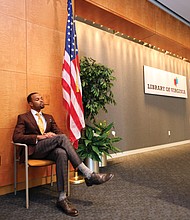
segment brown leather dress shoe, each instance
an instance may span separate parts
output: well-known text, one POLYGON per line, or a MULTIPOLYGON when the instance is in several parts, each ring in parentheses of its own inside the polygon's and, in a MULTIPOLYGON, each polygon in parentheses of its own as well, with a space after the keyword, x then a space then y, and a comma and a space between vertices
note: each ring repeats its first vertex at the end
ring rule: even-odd
POLYGON ((68 215, 73 216, 73 217, 78 216, 78 210, 74 208, 74 207, 68 199, 67 198, 59 201, 57 201, 56 206, 61 209, 62 209, 63 212, 68 215))
POLYGON ((112 174, 97 174, 93 172, 90 178, 90 179, 85 178, 85 181, 87 186, 98 185, 104 183, 113 178, 114 175, 112 174))

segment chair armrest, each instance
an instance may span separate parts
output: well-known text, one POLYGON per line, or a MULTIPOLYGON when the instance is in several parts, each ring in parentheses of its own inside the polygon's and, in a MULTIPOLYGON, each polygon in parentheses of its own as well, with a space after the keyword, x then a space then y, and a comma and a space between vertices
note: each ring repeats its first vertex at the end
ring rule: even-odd
POLYGON ((23 147, 27 147, 27 145, 22 143, 17 143, 13 142, 11 143, 17 146, 23 147))
POLYGON ((15 146, 14 150, 15 148, 15 154, 16 152, 16 147, 19 146, 17 147, 22 147, 23 148, 24 146, 25 154, 25 162, 29 163, 28 162, 28 148, 27 144, 20 143, 14 142, 11 143, 15 146))

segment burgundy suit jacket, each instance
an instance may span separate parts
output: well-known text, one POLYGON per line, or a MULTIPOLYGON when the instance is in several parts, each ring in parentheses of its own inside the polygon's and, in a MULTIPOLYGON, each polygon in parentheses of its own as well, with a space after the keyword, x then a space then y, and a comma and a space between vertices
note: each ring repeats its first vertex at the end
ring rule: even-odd
MULTIPOLYGON (((38 137, 36 136, 41 134, 39 128, 35 119, 30 110, 29 112, 19 115, 18 116, 17 122, 13 135, 13 142, 17 142, 27 144, 28 146, 28 155, 30 155, 34 153, 37 138, 38 137)), ((47 123, 45 133, 50 132, 56 133, 57 134, 61 134, 63 133, 58 127, 52 115, 42 113, 47 123)), ((20 153, 23 154, 23 152, 20 153)))

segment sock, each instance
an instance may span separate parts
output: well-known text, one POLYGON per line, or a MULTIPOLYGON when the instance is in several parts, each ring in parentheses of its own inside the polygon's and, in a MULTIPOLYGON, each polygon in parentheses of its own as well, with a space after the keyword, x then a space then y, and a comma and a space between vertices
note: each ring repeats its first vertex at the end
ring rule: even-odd
POLYGON ((78 166, 78 168, 83 174, 87 179, 90 179, 91 175, 93 172, 94 171, 90 170, 83 162, 78 166))
POLYGON ((64 191, 60 191, 62 192, 59 192, 59 196, 58 200, 60 201, 65 199, 66 197, 66 193, 64 191))

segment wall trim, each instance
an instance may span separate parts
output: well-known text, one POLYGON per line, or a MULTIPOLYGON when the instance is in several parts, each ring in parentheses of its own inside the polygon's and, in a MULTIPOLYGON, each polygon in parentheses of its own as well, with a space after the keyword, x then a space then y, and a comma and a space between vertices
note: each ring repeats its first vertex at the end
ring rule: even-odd
POLYGON ((132 150, 122 152, 113 154, 111 154, 111 157, 108 157, 108 160, 112 160, 113 159, 122 157, 136 154, 141 153, 157 150, 171 147, 179 146, 181 145, 190 143, 190 140, 184 140, 186 141, 175 142, 167 144, 159 145, 154 146, 150 147, 143 148, 132 150))
MULTIPOLYGON (((35 179, 31 179, 29 182, 29 188, 30 188, 42 185, 50 184, 51 180, 51 177, 50 176, 47 176, 43 177, 35 179)), ((9 184, 11 185, 8 185, 0 187, 0 195, 8 194, 9 193, 13 193, 14 191, 14 184, 9 184)), ((25 182, 18 182, 17 185, 17 191, 24 190, 25 188, 25 182)), ((54 174, 53 179, 53 183, 57 182, 56 181, 56 177, 54 174)))
MULTIPOLYGON (((43 185, 50 184, 51 182, 51 177, 49 176, 43 176, 45 177, 41 177, 34 179, 29 180, 29 188, 30 188, 43 185)), ((1 186, 0 187, 0 196, 3 195, 10 193, 14 193, 14 184, 9 184, 11 185, 1 186)), ((25 188, 25 182, 18 182, 17 185, 17 191, 24 190, 25 188)), ((70 178, 73 177, 74 177, 74 171, 72 170, 70 170, 70 174, 69 172, 70 178)), ((53 183, 56 184, 56 176, 54 173, 53 178, 53 183)))

